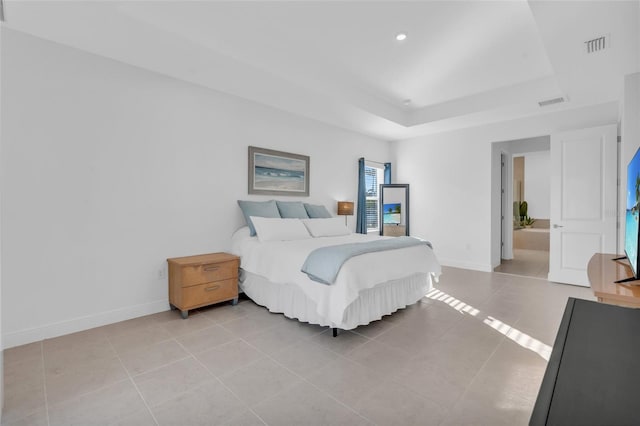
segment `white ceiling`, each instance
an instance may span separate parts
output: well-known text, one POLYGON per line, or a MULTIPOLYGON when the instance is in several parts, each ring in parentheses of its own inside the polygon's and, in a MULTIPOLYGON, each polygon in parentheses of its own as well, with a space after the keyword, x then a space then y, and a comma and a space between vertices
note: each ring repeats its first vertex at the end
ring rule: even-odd
POLYGON ((621 98, 623 75, 640 71, 640 1, 434 1, 414 2, 384 1, 253 2, 237 1, 28 1, 4 0, 5 26, 160 73, 382 139, 395 140, 454 129, 611 102, 621 98), (587 56, 584 41, 603 35, 610 36, 611 48, 587 56), (538 101, 565 95, 569 102, 540 109, 538 101), (394 40, 398 32, 406 32, 409 38, 402 42, 394 40))

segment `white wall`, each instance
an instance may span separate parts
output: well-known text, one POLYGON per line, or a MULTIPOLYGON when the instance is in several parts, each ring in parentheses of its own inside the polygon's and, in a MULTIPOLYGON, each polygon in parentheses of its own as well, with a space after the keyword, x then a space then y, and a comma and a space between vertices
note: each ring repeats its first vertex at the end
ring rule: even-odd
MULTIPOLYGON (((2 175, 0 172, 0 423, 2 420, 2 416, 4 404, 4 369, 3 354, 2 324, 2 255, 1 257, 2 249, 2 186, 2 175)), ((4 127, 1 118, 2 118, 2 84, 0 84, 0 128, 4 127)), ((2 136, 0 131, 0 167, 2 163, 2 136)), ((0 54, 0 83, 2 80, 2 59, 0 54)), ((0 30, 0 48, 2 45, 3 38, 2 36, 3 32, 0 30)))
POLYGON ((397 172, 397 181, 411 184, 411 233, 432 241, 439 260, 445 265, 490 271, 500 263, 500 150, 492 149, 492 143, 546 135, 561 131, 615 123, 618 116, 618 105, 614 102, 592 107, 552 113, 541 116, 421 137, 393 143, 395 154, 394 166, 397 172))
POLYGON ((247 145, 310 155, 311 195, 301 200, 322 203, 335 213, 337 200, 356 200, 358 157, 382 162, 389 160, 389 144, 237 98, 2 28, 2 212, 2 320, 5 348, 168 308, 166 279, 158 279, 158 272, 165 269, 167 257, 228 250, 232 232, 244 223, 236 199, 268 199, 272 197, 247 197, 247 145))
POLYGON ((528 205, 528 215, 533 218, 540 219, 549 219, 550 209, 550 151, 545 151, 541 152, 524 153, 525 161, 524 173, 525 171, 524 186, 525 199, 528 205))
POLYGON ((510 153, 514 155, 526 153, 546 151, 550 151, 550 135, 545 135, 536 137, 519 139, 511 141, 501 142, 497 144, 505 149, 510 153))
POLYGON ((618 210, 620 223, 618 243, 618 253, 624 253, 624 238, 626 199, 627 166, 640 146, 640 73, 635 73, 625 76, 624 82, 624 89, 623 100, 621 108, 621 124, 620 165, 620 179, 619 206, 618 210))

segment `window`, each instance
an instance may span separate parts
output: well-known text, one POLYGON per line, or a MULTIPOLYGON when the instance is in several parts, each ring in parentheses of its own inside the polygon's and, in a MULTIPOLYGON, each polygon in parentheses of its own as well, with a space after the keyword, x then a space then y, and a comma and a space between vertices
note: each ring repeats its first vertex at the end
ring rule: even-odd
POLYGON ((379 184, 384 182, 384 169, 369 165, 365 165, 365 176, 366 198, 366 218, 367 232, 375 232, 379 231, 379 184))

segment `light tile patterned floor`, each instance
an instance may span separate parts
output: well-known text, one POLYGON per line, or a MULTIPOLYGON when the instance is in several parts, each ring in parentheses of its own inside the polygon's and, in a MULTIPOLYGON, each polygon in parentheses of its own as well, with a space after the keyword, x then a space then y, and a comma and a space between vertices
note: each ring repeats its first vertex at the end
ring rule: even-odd
POLYGON ((234 307, 228 304, 202 309, 183 321, 174 310, 14 348, 5 351, 5 405, 2 425, 367 425, 527 425, 566 301, 569 296, 594 300, 590 289, 554 284, 539 279, 445 268, 440 283, 423 301, 369 325, 332 337, 329 329, 292 321, 245 300, 234 307))
POLYGON ((499 272, 539 278, 546 280, 549 272, 549 251, 538 250, 518 249, 513 248, 513 252, 514 258, 510 260, 502 260, 500 265, 493 269, 495 272, 499 272))

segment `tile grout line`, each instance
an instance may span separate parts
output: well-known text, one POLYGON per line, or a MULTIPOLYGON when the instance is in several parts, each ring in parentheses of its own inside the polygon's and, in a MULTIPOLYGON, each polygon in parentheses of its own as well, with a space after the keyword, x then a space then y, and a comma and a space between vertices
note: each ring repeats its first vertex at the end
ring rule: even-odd
MULTIPOLYGON (((365 420, 370 422, 375 425, 376 423, 365 417, 359 413, 354 409, 331 395, 314 384, 302 376, 291 370, 276 360, 269 354, 261 350, 249 342, 243 337, 234 334, 235 337, 260 353, 265 357, 287 371, 300 379, 304 382, 310 385, 318 391, 356 415, 365 420)), ((266 425, 266 421, 259 416, 255 411, 223 382, 219 377, 214 374, 193 354, 185 347, 182 347, 198 362, 219 382, 241 402, 247 408, 266 425)), ((296 385, 289 386, 259 402, 261 404, 277 397, 277 396, 296 385)), ((354 362, 339 353, 323 348, 341 358, 350 362, 354 362)), ((312 336, 300 339, 301 341, 310 340, 315 336, 330 332, 325 330, 312 336)), ((244 366, 238 368, 233 371, 238 371, 256 363, 262 358, 251 362, 244 366)), ((275 325, 262 330, 259 334, 263 333, 279 326, 275 325)), ((233 331, 229 330, 222 326, 228 331, 233 334, 233 331)), ((290 346, 300 343, 296 342, 290 346)), ((373 339, 365 338, 370 341, 373 339)))
MULTIPOLYGON (((268 354, 255 346, 245 339, 245 337, 236 335, 233 331, 227 328, 224 324, 235 321, 234 320, 252 316, 252 313, 249 313, 244 316, 219 324, 222 328, 230 333, 239 341, 243 342, 264 356, 229 372, 232 373, 240 370, 256 363, 262 359, 265 358, 269 359, 295 376, 305 381, 305 379, 278 362, 268 354)), ((219 382, 244 405, 257 417, 267 426, 267 422, 258 415, 249 404, 244 401, 217 376, 213 374, 193 353, 193 357, 219 382)), ((279 328, 281 324, 276 324, 270 326, 255 334, 256 336, 263 333, 279 328)), ((273 395, 263 400, 259 404, 272 399, 281 393, 296 385, 285 387, 285 388, 273 395)), ((215 346, 207 350, 222 346, 223 346, 232 342, 228 342, 215 346)), ((301 340, 310 340, 312 336, 300 339, 301 340)), ((300 342, 296 342, 286 347, 288 348, 297 344, 300 342)), ((318 335, 327 331, 325 330, 314 335, 318 335)), ((183 348, 189 353, 191 353, 187 348, 183 348)))
MULTIPOLYGON (((279 362, 270 355, 256 347, 240 336, 234 335, 235 339, 243 342, 256 350, 264 356, 310 385, 322 393, 346 408, 360 417, 371 422, 371 420, 365 417, 348 405, 337 399, 327 392, 317 386, 304 377, 298 374, 279 362)), ((188 355, 182 358, 175 360, 139 374, 136 374, 135 377, 161 369, 172 364, 192 358, 202 365, 207 371, 211 375, 215 378, 238 399, 255 415, 265 424, 264 420, 257 415, 254 410, 243 401, 216 376, 197 359, 196 355, 181 344, 175 336, 161 341, 164 342, 174 340, 188 355)), ((312 341, 313 338, 323 334, 329 333, 329 330, 324 330, 309 336, 305 337, 289 346, 293 346, 305 340, 317 345, 340 358, 344 360, 361 366, 364 368, 369 368, 355 361, 345 356, 357 349, 377 339, 365 336, 350 330, 349 332, 360 336, 366 340, 364 343, 344 354, 323 346, 312 341)), ((110 345, 117 357, 121 365, 125 370, 128 377, 140 395, 147 408, 156 422, 157 423, 156 419, 134 381, 133 377, 125 366, 123 362, 108 336, 105 336, 110 345)), ((276 324, 263 330, 256 335, 278 328, 280 326, 276 324)), ((98 389, 87 392, 77 396, 78 397, 92 393, 111 385, 111 383, 98 389)), ((268 401, 291 387, 291 386, 260 402, 268 401)), ((237 371, 243 369, 259 360, 255 360, 250 363, 233 371, 237 371)), ((212 347, 202 352, 222 346, 232 342, 227 342, 212 347)), ((226 329, 222 323, 214 322, 214 323, 233 334, 231 330, 226 329)), ((390 329, 394 328, 399 324, 394 324, 390 329)))
MULTIPOLYGON (((44 408, 48 426, 52 425, 51 424, 49 412, 49 406, 46 383, 46 371, 44 349, 44 342, 46 338, 37 342, 40 346, 40 360, 43 370, 43 376, 44 408)), ((115 382, 106 384, 97 388, 83 392, 68 399, 52 404, 55 406, 68 403, 84 396, 92 394, 118 383, 122 382, 127 379, 123 379, 115 382)), ((104 338, 109 344, 109 345, 118 359, 119 363, 127 374, 127 378, 131 381, 133 381, 133 377, 125 366, 118 352, 111 341, 109 336, 105 335, 104 338)), ((189 355, 162 365, 148 371, 141 373, 136 376, 157 370, 164 367, 191 357, 192 355, 187 351, 189 355)), ((141 396, 145 406, 149 409, 148 405, 142 396, 135 382, 132 383, 141 396)), ((157 342, 155 344, 176 340, 174 336, 157 342)), ((153 326, 162 328, 162 323, 154 323, 153 326)), ((206 319, 216 324, 215 320, 208 318, 206 319)), ((155 416, 151 413, 152 416, 156 422, 155 416)), ((25 418, 23 418, 15 420, 21 420, 25 418)), ((90 331, 90 329, 84 331, 90 331)))
MULTIPOLYGON (((393 374, 389 379, 394 383, 420 399, 428 401, 441 408, 442 409, 443 417, 442 422, 446 418, 446 414, 448 414, 450 407, 444 406, 438 402, 428 397, 421 394, 417 391, 411 388, 402 382, 395 379, 393 374)), ((460 318, 453 323, 447 330, 435 339, 434 344, 438 345, 438 342, 444 338, 446 334, 454 328, 456 323, 460 323, 464 320, 460 318)), ((422 355, 420 353, 409 357, 409 361, 415 360, 422 355)), ((387 347, 393 348, 393 346, 378 341, 374 338, 372 340, 387 347)), ((369 368, 364 365, 354 360, 351 361, 366 368, 369 368)), ((409 352, 403 350, 404 354, 409 352)), ((431 306, 439 306, 435 304, 431 306)), ((455 403, 451 405, 455 405, 455 403)))
MULTIPOLYGON (((346 355, 354 351, 358 348, 375 339, 373 339, 356 333, 350 330, 343 330, 342 333, 343 335, 345 332, 355 334, 360 337, 363 337, 366 341, 354 348, 349 350, 343 354, 341 353, 319 344, 324 349, 338 356, 347 360, 351 361, 346 355)), ((328 334, 331 330, 326 330, 316 335, 312 337, 315 337, 324 334, 328 334)), ((340 336, 340 332, 336 338, 337 340, 340 336)))
MULTIPOLYGON (((212 372, 198 359, 197 355, 205 353, 215 349, 221 348, 229 344, 241 341, 244 342, 241 338, 237 338, 231 341, 221 344, 208 349, 197 353, 191 356, 198 361, 212 374, 216 377, 218 377, 212 372)), ((237 372, 243 369, 256 363, 264 358, 264 356, 262 356, 254 360, 250 361, 246 364, 242 366, 231 369, 225 370, 225 375, 229 375, 237 372)), ((262 352, 261 351, 261 355, 264 355, 262 352)))
MULTIPOLYGON (((495 354, 496 352, 506 339, 506 333, 503 334, 498 343, 482 365, 478 369, 469 383, 464 390, 456 399, 453 403, 448 406, 444 413, 443 419, 439 423, 440 425, 445 422, 452 411, 460 401, 461 402, 483 369, 495 354)), ((504 286, 502 286, 491 293, 481 304, 487 302, 501 291, 504 286)), ((497 274, 511 275, 511 274, 496 272, 497 274)), ((480 321, 480 318, 473 316, 473 319, 480 321)), ((522 317, 515 321, 518 322, 522 317)), ((440 338, 444 337, 445 332, 440 338)), ((508 327, 512 329, 513 325, 508 327)), ((452 326, 447 332, 451 330, 452 326)), ((524 278, 530 278, 529 276, 524 278)))
MULTIPOLYGON (((172 364, 182 361, 191 357, 190 354, 181 358, 172 361, 139 374, 131 375, 125 366, 117 351, 107 336, 105 338, 114 352, 115 356, 118 360, 128 377, 117 381, 105 384, 95 389, 86 391, 67 399, 55 403, 54 406, 68 403, 69 402, 97 392, 114 385, 144 374, 156 371, 172 364)), ((171 338, 159 341, 153 344, 163 343, 176 339, 172 337, 171 338)))
POLYGON ((512 276, 521 278, 534 279, 542 281, 547 281, 548 283, 548 279, 546 278, 530 275, 528 275, 518 274, 514 272, 510 272, 494 271, 494 273, 508 276, 512 276))
POLYGON ((41 357, 43 372, 43 387, 45 403, 45 409, 47 424, 49 426, 51 425, 50 421, 48 401, 47 391, 46 376, 46 368, 44 356, 44 340, 40 340, 41 353, 41 357))
POLYGON ((136 391, 140 397, 156 425, 160 425, 148 404, 127 368, 125 366, 119 354, 113 345, 108 335, 106 338, 110 346, 116 355, 121 366, 125 371, 130 382, 134 387, 136 391))
MULTIPOLYGON (((177 342, 186 352, 190 354, 192 358, 202 366, 209 374, 229 392, 242 404, 254 415, 266 426, 268 425, 249 405, 249 404, 244 401, 217 376, 210 371, 199 359, 184 346, 179 342, 177 342)), ((247 365, 250 365, 259 360, 255 360, 247 365)), ((238 340, 244 341, 242 338, 238 338, 238 340)), ((235 371, 239 370, 241 368, 237 368, 235 371)), ((218 346, 222 346, 225 344, 217 345, 218 346)), ((216 347, 215 345, 211 350, 216 347)))
MULTIPOLYGON (((248 342, 244 341, 249 345, 265 355, 268 358, 278 365, 308 384, 323 394, 355 414, 363 419, 375 425, 377 424, 361 414, 353 408, 336 398, 307 379, 279 362, 271 356, 248 342)), ((274 399, 278 395, 294 386, 290 386, 260 402, 261 403, 274 399)), ((340 354, 327 349, 330 352, 334 353, 339 357, 350 362, 355 362, 340 354)), ((329 332, 329 329, 317 334, 318 335, 329 332)), ((301 340, 310 340, 311 338, 301 340)))
MULTIPOLYGON (((253 414, 261 420, 266 425, 267 423, 246 403, 241 399, 216 376, 189 350, 180 343, 175 336, 158 342, 159 343, 174 340, 188 355, 176 360, 167 363, 139 374, 136 374, 135 377, 158 370, 172 364, 192 358, 204 367, 210 375, 223 385, 228 390, 253 414)), ((234 335, 235 339, 243 342, 257 351, 267 358, 313 387, 330 398, 365 420, 371 421, 350 407, 326 392, 317 386, 280 363, 268 354, 253 345, 240 336, 234 335)), ((115 348, 109 336, 103 336, 113 351, 121 366, 125 371, 129 380, 133 385, 157 425, 159 424, 156 418, 135 382, 134 377, 125 366, 119 353, 115 348)), ((47 424, 50 426, 49 413, 46 390, 46 376, 44 368, 44 349, 43 345, 44 341, 41 341, 41 360, 43 367, 45 402, 45 409, 47 417, 47 424)), ((80 394, 68 400, 59 402, 62 404, 99 391, 120 382, 125 380, 120 380, 80 394)), ((289 346, 293 346, 305 340, 311 341, 313 337, 329 332, 329 330, 324 330, 309 336, 303 338, 289 346)), ((345 360, 351 362, 361 365, 340 353, 319 345, 324 349, 345 360)), ((280 327, 276 324, 263 330, 259 334, 280 327)), ((290 386, 263 401, 266 401, 292 387, 290 386)), ((231 330, 226 329, 222 324, 214 321, 215 324, 233 334, 231 330)), ((255 360, 248 364, 233 371, 237 371, 260 360, 255 360)), ((374 340, 368 337, 360 335, 367 340, 363 345, 374 340)), ((225 345, 232 342, 227 342, 220 345, 214 346, 206 350, 225 345)), ((159 326, 162 324, 154 324, 154 326, 159 326)))
MULTIPOLYGON (((388 328, 380 333, 372 337, 368 336, 365 335, 356 331, 359 326, 354 329, 350 330, 347 331, 349 331, 360 336, 367 338, 371 340, 377 340, 377 338, 385 334, 399 325, 399 323, 395 323, 390 321, 386 321, 382 319, 378 320, 375 321, 384 321, 390 324, 389 328, 388 328)), ((373 321, 368 324, 364 325, 367 326, 372 323, 373 323, 373 321)))
POLYGON ((486 360, 478 370, 469 383, 465 388, 464 392, 462 392, 459 396, 449 407, 446 411, 442 421, 439 424, 441 425, 447 418, 452 411, 457 405, 467 394, 469 390, 472 386, 481 372, 489 362, 506 339, 504 335, 486 360))
MULTIPOLYGON (((95 389, 89 390, 78 394, 70 398, 59 401, 53 404, 54 407, 62 405, 68 404, 81 398, 98 392, 116 384, 122 383, 128 379, 128 377, 117 381, 106 384, 95 389)), ((126 368, 125 371, 126 373, 126 368)), ((48 402, 47 405, 48 407, 48 402)))
MULTIPOLYGON (((155 372, 161 369, 185 360, 192 357, 190 353, 187 355, 182 357, 171 361, 153 368, 140 373, 134 374, 130 374, 126 368, 125 366, 125 369, 129 375, 133 378, 141 376, 146 374, 155 372)), ((167 342, 169 340, 167 340, 163 342, 167 342)), ((176 339, 172 339, 170 340, 174 340, 176 339)))
MULTIPOLYGON (((479 375, 493 358, 501 347, 504 347, 506 339, 503 337, 496 346, 493 351, 491 351, 487 359, 476 372, 469 383, 459 395, 458 397, 454 399, 452 404, 450 404, 443 414, 443 420, 439 423, 441 424, 452 418, 454 414, 454 409, 461 406, 464 399, 469 398, 476 392, 471 392, 473 385, 479 382, 480 378, 479 375)), ((352 360, 346 356, 371 341, 375 341, 386 346, 391 346, 377 340, 381 336, 394 329, 401 323, 396 323, 389 329, 375 337, 368 337, 351 330, 352 333, 361 336, 368 340, 362 344, 342 355, 342 353, 336 352, 315 342, 311 339, 324 333, 328 333, 328 330, 324 330, 319 333, 314 334, 300 338, 291 346, 298 345, 306 341, 312 342, 328 352, 334 354, 337 358, 335 359, 343 359, 356 364, 361 365, 358 361, 352 360)), ((358 416, 368 421, 368 419, 356 412, 348 405, 343 403, 335 398, 330 394, 312 383, 306 378, 299 375, 282 364, 270 355, 257 348, 240 337, 234 335, 235 338, 246 343, 251 347, 256 349, 257 351, 265 356, 279 366, 297 377, 301 378, 303 383, 307 383, 324 395, 344 406, 350 411, 354 411, 358 416)), ((46 382, 45 357, 44 349, 43 345, 44 341, 40 341, 41 355, 41 362, 43 366, 43 370, 44 378, 43 383, 45 395, 45 406, 44 406, 47 418, 47 423, 45 424, 51 425, 51 420, 49 416, 49 404, 47 395, 46 382)), ((116 350, 115 353, 119 360, 120 364, 124 368, 127 373, 127 376, 134 386, 145 404, 157 425, 158 421, 150 410, 150 408, 144 399, 133 378, 134 377, 138 377, 138 375, 132 375, 124 366, 123 359, 116 350)), ((198 358, 188 350, 184 350, 189 355, 177 360, 168 363, 149 371, 153 371, 178 362, 186 360, 188 358, 192 357, 202 364, 198 358)), ((492 291, 489 297, 484 302, 489 301, 500 293, 500 297, 502 296, 501 291, 507 290, 507 286, 504 286, 492 291)), ((208 373, 215 378, 238 399, 241 399, 226 386, 221 380, 207 369, 208 373)), ((89 391, 79 395, 73 399, 79 398, 85 395, 93 393, 112 385, 110 384, 102 387, 96 390, 89 391)), ((512 324, 514 325, 509 328, 516 329, 519 324, 525 320, 522 315, 512 324)), ((248 410, 266 424, 264 420, 257 415, 254 410, 242 401, 243 405, 248 407, 248 410)), ((222 328, 230 332, 232 332, 225 328, 223 324, 209 318, 208 319, 222 328)), ((290 390, 294 385, 274 394, 277 396, 288 389, 290 390)), ((204 350, 210 350, 216 347, 220 347, 225 344, 217 345, 204 350)), ((274 328, 267 328, 259 333, 265 333, 274 328)), ((172 340, 176 341, 178 337, 167 338, 166 341, 172 340)), ((52 404, 54 412, 59 403, 52 404)), ((440 338, 451 332, 451 330, 447 330, 440 338)), ((113 344, 110 339, 109 342, 110 346, 115 350, 113 344)), ((512 275, 505 273, 499 273, 498 271, 497 275, 512 275)), ((273 397, 269 397, 264 401, 270 401, 273 397)), ((536 278, 528 276, 529 277, 521 277, 526 279, 536 278)), ((320 369, 311 370, 314 374, 320 369)), ((246 366, 233 370, 236 371, 246 367, 246 366)), ((285 351, 289 346, 281 348, 285 351)), ((400 382, 395 382, 404 387, 400 382)), ((184 348, 178 341, 178 345, 184 348)), ((239 416, 234 417, 230 419, 239 418, 239 416)), ((148 372, 146 371, 139 374, 144 374, 148 372)), ((547 282, 547 280, 541 279, 542 281, 547 282)), ((205 351, 199 351, 198 354, 199 354, 205 351)), ((502 282, 501 278, 498 282, 502 282)), ((124 356, 126 352, 122 352, 124 356)), ((534 285, 536 283, 530 283, 534 285)), ((275 326, 277 329, 278 325, 275 326)), ((331 363, 335 361, 330 361, 331 363)), ((320 368, 325 368, 324 366, 320 368)))

